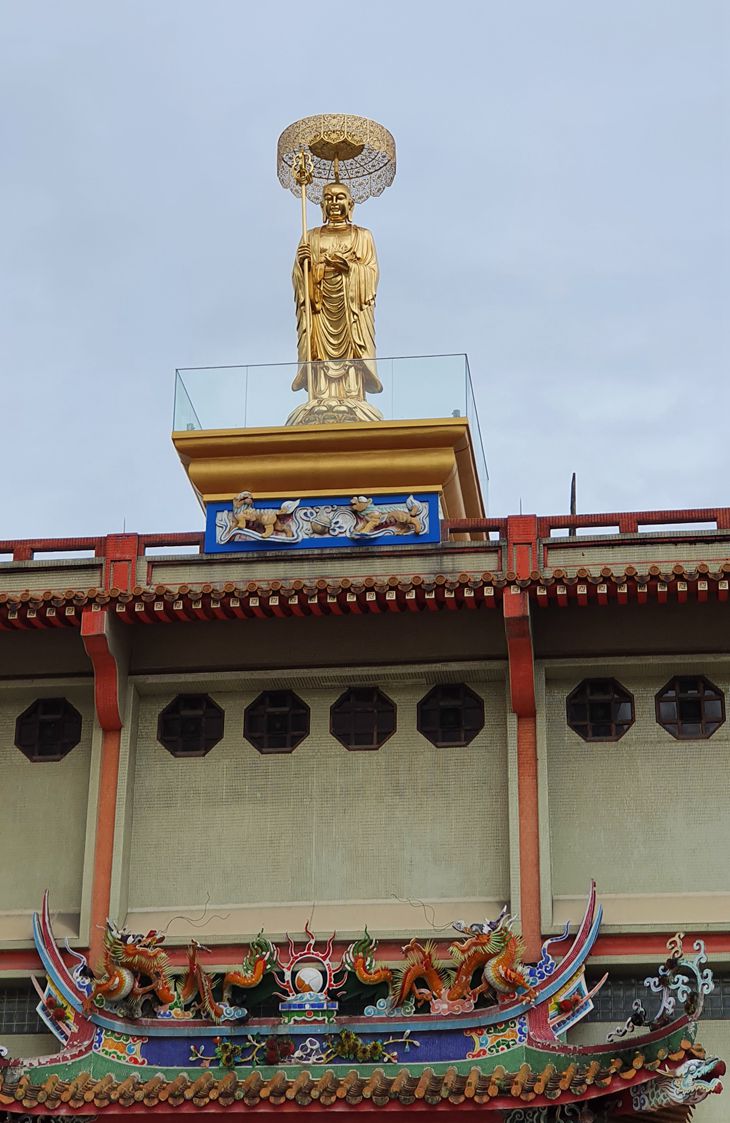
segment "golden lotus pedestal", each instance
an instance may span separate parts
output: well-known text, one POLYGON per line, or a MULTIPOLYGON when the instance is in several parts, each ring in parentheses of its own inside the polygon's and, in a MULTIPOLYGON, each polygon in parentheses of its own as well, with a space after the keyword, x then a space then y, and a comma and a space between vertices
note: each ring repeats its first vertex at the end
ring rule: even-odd
POLYGON ((257 428, 233 430, 198 430, 174 431, 171 438, 201 504, 228 499, 242 491, 250 491, 257 499, 349 495, 359 494, 376 495, 430 491, 440 492, 443 517, 451 519, 485 517, 468 419, 458 418, 257 428))

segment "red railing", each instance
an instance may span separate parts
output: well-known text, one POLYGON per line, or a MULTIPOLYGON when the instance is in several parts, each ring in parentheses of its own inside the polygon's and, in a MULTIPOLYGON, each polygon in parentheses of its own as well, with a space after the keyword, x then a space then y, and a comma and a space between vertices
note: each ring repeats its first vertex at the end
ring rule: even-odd
POLYGON ((139 535, 140 555, 151 552, 156 548, 165 548, 183 546, 199 546, 199 552, 203 552, 204 538, 204 532, 185 532, 162 534, 147 534, 139 535))
POLYGON ((95 557, 103 557, 105 537, 84 537, 82 538, 35 539, 8 540, 0 541, 0 554, 11 554, 13 561, 26 561, 36 559, 36 554, 87 552, 92 552, 95 557))
MULTIPOLYGON (((690 527, 699 523, 712 523, 719 532, 730 531, 730 507, 711 508, 537 516, 537 538, 549 538, 554 531, 589 531, 593 528, 619 534, 635 534, 645 527, 690 527)), ((0 555, 7 555, 17 562, 42 559, 49 554, 80 554, 84 552, 102 560, 110 554, 109 544, 124 538, 133 544, 137 558, 153 552, 157 548, 194 547, 202 554, 205 536, 202 531, 186 532, 152 533, 70 538, 41 538, 0 540, 0 555)), ((495 535, 504 540, 509 537, 508 527, 512 521, 526 516, 510 516, 443 520, 442 536, 477 532, 495 535)), ((671 528, 666 533, 671 537, 671 528)))
MULTIPOLYGON (((677 526, 701 523, 714 523, 717 530, 722 531, 730 530, 730 508, 712 508, 587 514, 542 516, 537 516, 537 537, 548 539, 556 529, 572 531, 610 528, 610 532, 622 534, 635 534, 640 532, 639 527, 658 526, 677 526)), ((507 527, 513 516, 501 519, 463 519, 447 520, 443 522, 444 535, 468 532, 498 532, 502 538, 507 538, 507 527)), ((671 535, 671 529, 666 532, 671 535)))
MULTIPOLYGON (((115 535, 107 536, 72 538, 44 538, 0 540, 0 555, 10 555, 13 561, 43 560, 44 555, 56 554, 69 555, 86 553, 100 559, 108 555, 107 542, 121 536, 115 535)), ((138 556, 142 556, 147 552, 157 547, 164 548, 183 546, 196 546, 201 553, 205 536, 200 532, 161 533, 123 536, 135 539, 138 545, 138 556)), ((49 560, 66 560, 62 558, 49 560)))

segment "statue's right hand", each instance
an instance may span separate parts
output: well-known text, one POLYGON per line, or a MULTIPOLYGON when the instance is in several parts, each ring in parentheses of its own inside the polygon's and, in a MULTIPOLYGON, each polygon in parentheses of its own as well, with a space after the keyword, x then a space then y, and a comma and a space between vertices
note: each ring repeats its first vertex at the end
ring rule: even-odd
POLYGON ((308 242, 300 242, 297 251, 297 261, 300 267, 303 267, 305 261, 308 261, 311 266, 312 256, 311 248, 308 242))

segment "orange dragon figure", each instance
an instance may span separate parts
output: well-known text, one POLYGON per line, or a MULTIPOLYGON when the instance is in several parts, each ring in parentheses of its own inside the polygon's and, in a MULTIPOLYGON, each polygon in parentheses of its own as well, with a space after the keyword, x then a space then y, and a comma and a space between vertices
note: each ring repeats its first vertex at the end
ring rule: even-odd
POLYGON ((239 970, 226 973, 223 982, 222 998, 225 1004, 230 1002, 232 988, 235 986, 247 989, 257 986, 262 980, 265 974, 273 970, 278 964, 278 951, 275 945, 266 937, 261 930, 252 942, 239 970))
POLYGON ((112 921, 108 919, 104 937, 104 953, 101 967, 95 974, 87 1005, 126 1001, 132 1006, 138 1008, 145 995, 153 993, 161 1004, 166 1005, 175 1000, 175 991, 171 974, 169 958, 161 946, 165 936, 153 930, 144 936, 130 933, 124 929, 119 930, 112 921))
POLYGON ((506 906, 496 922, 466 926, 458 922, 453 926, 459 931, 472 933, 468 938, 452 945, 449 950, 453 962, 457 965, 455 976, 446 996, 450 1002, 468 997, 475 1002, 480 995, 491 988, 496 994, 513 994, 518 986, 524 989, 528 998, 533 1001, 537 993, 528 980, 522 967, 524 955, 524 945, 521 937, 515 934, 512 928, 515 919, 507 915, 506 906), (474 973, 482 968, 482 981, 475 987, 471 986, 474 973))
POLYGON ((177 988, 177 998, 184 1008, 197 999, 197 1008, 200 1013, 217 1023, 235 1017, 245 1017, 246 1012, 242 1010, 227 1008, 225 1001, 221 1004, 215 1000, 213 993, 214 977, 206 973, 199 960, 199 950, 208 951, 203 945, 193 938, 187 948, 187 970, 182 982, 177 988))
POLYGON ((384 983, 391 984, 394 975, 390 968, 377 964, 375 957, 377 942, 368 932, 366 926, 363 937, 349 945, 342 958, 342 967, 353 973, 361 983, 373 986, 384 983))
POLYGON ((413 997, 418 1005, 438 997, 451 981, 452 976, 435 957, 436 948, 432 940, 422 944, 414 938, 402 948, 404 956, 404 966, 394 973, 394 986, 392 1002, 393 1009, 399 1009, 408 998, 413 997), (419 981, 427 983, 425 987, 416 985, 419 981))

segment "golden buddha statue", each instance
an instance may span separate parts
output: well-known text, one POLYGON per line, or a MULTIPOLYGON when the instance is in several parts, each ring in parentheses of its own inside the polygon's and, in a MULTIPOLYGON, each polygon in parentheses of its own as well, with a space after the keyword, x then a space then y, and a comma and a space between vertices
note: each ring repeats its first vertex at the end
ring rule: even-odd
POLYGON ((365 392, 382 392, 375 361, 375 330, 374 315, 378 273, 375 245, 370 231, 351 223, 354 202, 347 184, 333 181, 324 187, 321 202, 324 224, 309 230, 298 246, 293 272, 297 327, 299 369, 292 385, 293 390, 308 389, 308 401, 297 407, 286 421, 288 425, 382 420, 382 414, 365 399, 365 392))

